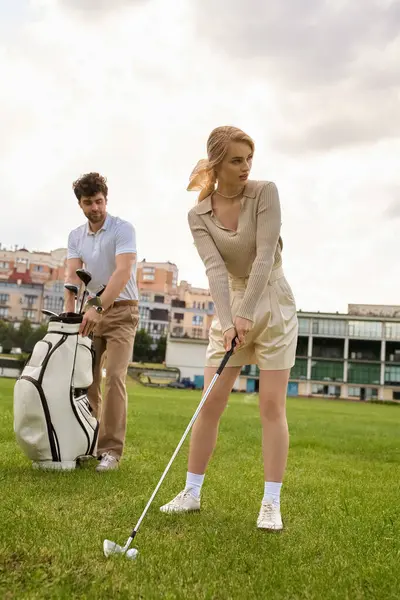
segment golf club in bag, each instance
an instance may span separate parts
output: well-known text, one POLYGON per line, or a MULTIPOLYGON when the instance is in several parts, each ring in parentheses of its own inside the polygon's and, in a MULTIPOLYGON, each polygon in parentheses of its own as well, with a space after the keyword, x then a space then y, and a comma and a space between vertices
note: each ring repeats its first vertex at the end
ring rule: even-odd
MULTIPOLYGON (((79 331, 83 318, 83 301, 80 312, 69 312, 58 314, 43 309, 43 313, 50 316, 46 335, 36 343, 14 387, 14 431, 17 441, 25 455, 32 461, 34 468, 62 470, 74 469, 80 457, 93 456, 97 445, 99 423, 92 413, 87 396, 87 391, 93 380, 94 354, 92 339, 88 336, 80 336, 79 331)), ((82 269, 76 272, 85 285, 84 298, 87 294, 87 287, 91 279, 91 274, 82 269)), ((76 285, 73 291, 79 291, 76 285)))
POLYGON ((151 504, 177 455, 196 419, 215 384, 233 353, 236 345, 236 338, 232 343, 231 349, 227 351, 217 371, 204 394, 196 410, 183 435, 148 502, 144 510, 125 545, 121 546, 112 541, 105 539, 103 543, 103 552, 106 557, 116 554, 125 554, 127 558, 132 560, 136 558, 139 551, 135 548, 129 549, 130 546, 137 533, 142 522, 151 504))

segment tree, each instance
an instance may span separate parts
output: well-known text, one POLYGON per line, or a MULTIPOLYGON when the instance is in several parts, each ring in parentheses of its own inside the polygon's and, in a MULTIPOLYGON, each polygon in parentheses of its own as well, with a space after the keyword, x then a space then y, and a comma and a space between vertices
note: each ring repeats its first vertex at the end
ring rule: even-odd
POLYGON ((141 329, 136 332, 134 347, 134 361, 145 362, 150 360, 152 352, 151 348, 152 344, 152 337, 143 329, 141 329))
POLYGON ((21 348, 25 352, 27 351, 26 346, 27 342, 33 331, 31 323, 29 319, 24 319, 21 323, 19 329, 15 331, 15 345, 21 348))
POLYGON ((8 327, 6 322, 4 320, 0 320, 0 345, 3 345, 3 341, 7 338, 8 331, 8 327))
POLYGON ((33 349, 36 343, 42 339, 43 339, 47 332, 47 325, 40 325, 35 331, 34 329, 25 342, 24 349, 24 351, 30 353, 33 349))
POLYGON ((153 352, 152 354, 152 358, 153 362, 159 363, 163 363, 165 359, 166 353, 167 338, 165 337, 161 337, 158 341, 156 348, 153 352))

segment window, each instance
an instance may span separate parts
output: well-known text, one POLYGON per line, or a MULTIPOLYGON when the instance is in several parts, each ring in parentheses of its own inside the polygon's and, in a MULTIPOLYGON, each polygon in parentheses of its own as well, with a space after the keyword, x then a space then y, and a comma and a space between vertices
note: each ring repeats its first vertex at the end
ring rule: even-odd
POLYGON ((184 331, 183 327, 174 327, 172 331, 172 336, 175 337, 182 337, 184 333, 184 331))
POLYGON ((342 320, 334 319, 318 319, 314 318, 313 323, 313 334, 327 335, 334 336, 344 337, 346 334, 346 321, 342 320))
POLYGON ((0 269, 8 269, 10 267, 10 263, 5 261, 0 261, 0 269))
POLYGON ((43 265, 34 265, 34 269, 33 267, 34 272, 43 272, 44 270, 44 269, 43 265))
POLYGON ((25 309, 24 308, 23 313, 24 318, 30 319, 34 319, 36 315, 34 310, 25 309))
POLYGON ((192 336, 193 338, 202 339, 203 337, 203 333, 202 329, 198 329, 194 328, 192 330, 192 336))
POLYGON ((0 318, 7 318, 8 316, 8 308, 0 307, 0 318))
POLYGON ((380 365, 370 365, 366 364, 354 363, 349 362, 348 367, 348 383, 367 384, 373 384, 380 385, 380 365))
POLYGON ((395 339, 400 340, 400 323, 386 323, 385 326, 385 331, 386 339, 395 339))
POLYGON ((300 356, 307 357, 308 353, 308 338, 299 336, 297 341, 296 356, 300 356))
POLYGON ((192 319, 192 325, 196 325, 199 326, 203 324, 203 316, 198 315, 194 315, 192 319))
POLYGON ((361 394, 361 388, 359 387, 348 386, 348 396, 351 397, 357 397, 359 398, 361 394))
POLYGON ((184 314, 182 313, 174 313, 174 319, 178 321, 180 321, 184 319, 184 314))
POLYGON ((349 358, 354 360, 373 361, 380 362, 381 352, 381 341, 375 341, 365 340, 349 339, 349 352, 348 354, 349 358))
POLYGON ((3 305, 8 303, 9 299, 9 294, 0 294, 0 305, 3 304, 3 305))
POLYGON ((154 302, 159 303, 164 303, 164 296, 160 295, 155 295, 154 300, 154 302))
POLYGON ((310 331, 310 319, 306 318, 301 318, 301 316, 298 320, 299 324, 299 333, 308 334, 310 331))
POLYGON ((209 302, 208 305, 208 310, 210 311, 214 311, 214 304, 213 302, 209 302))
POLYGON ((144 274, 143 276, 143 280, 146 281, 154 281, 155 278, 153 274, 144 274))
POLYGON ((323 395, 324 393, 324 387, 326 387, 322 384, 312 384, 312 394, 316 394, 323 395))
POLYGON ((374 321, 349 321, 349 334, 351 337, 374 338, 382 338, 382 323, 374 321))
POLYGON ((385 384, 395 384, 399 385, 400 383, 400 366, 386 366, 385 369, 385 384))
POLYGON ((336 362, 324 361, 312 361, 312 373, 311 377, 313 380, 328 381, 343 381, 344 364, 340 361, 336 362))
POLYGON ((25 295, 24 298, 24 302, 30 307, 32 307, 35 303, 37 299, 37 296, 31 295, 25 295))
POLYGON ((141 293, 140 298, 141 301, 145 302, 149 302, 150 300, 150 294, 148 293, 141 293))
POLYGON ((141 320, 148 320, 150 317, 150 310, 148 307, 140 306, 139 304, 139 315, 141 320))
POLYGON ((44 299, 44 308, 48 310, 50 310, 57 313, 62 312, 64 303, 64 301, 63 297, 51 296, 46 296, 44 299))
POLYGON ((143 273, 152 274, 154 275, 155 271, 155 269, 154 267, 150 267, 146 266, 144 267, 143 268, 143 273))
POLYGON ((331 385, 317 384, 313 384, 312 387, 312 394, 323 395, 323 396, 340 398, 341 393, 341 387, 339 386, 331 385))
POLYGON ((344 359, 344 339, 324 338, 314 338, 313 341, 312 355, 316 358, 340 359, 344 359))
POLYGON ((244 365, 241 371, 241 374, 244 375, 252 377, 259 377, 260 373, 260 371, 257 365, 254 364, 250 365, 244 365))
POLYGON ((306 379, 307 377, 307 359, 296 358, 295 365, 292 367, 290 375, 290 379, 306 379))

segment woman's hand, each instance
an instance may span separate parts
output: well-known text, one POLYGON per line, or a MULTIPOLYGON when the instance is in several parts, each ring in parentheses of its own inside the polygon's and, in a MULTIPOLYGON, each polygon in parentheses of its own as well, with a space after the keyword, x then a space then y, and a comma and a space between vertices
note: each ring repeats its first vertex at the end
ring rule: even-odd
POLYGON ((253 322, 247 319, 240 317, 236 317, 234 323, 238 338, 239 342, 238 346, 243 346, 246 340, 246 336, 253 326, 253 322))
MULTIPOLYGON (((234 327, 229 329, 224 333, 223 337, 223 341, 224 347, 226 352, 230 351, 232 347, 232 343, 235 337, 237 337, 237 333, 235 328, 234 327)), ((237 349, 237 344, 234 350, 234 351, 234 353, 237 349)))

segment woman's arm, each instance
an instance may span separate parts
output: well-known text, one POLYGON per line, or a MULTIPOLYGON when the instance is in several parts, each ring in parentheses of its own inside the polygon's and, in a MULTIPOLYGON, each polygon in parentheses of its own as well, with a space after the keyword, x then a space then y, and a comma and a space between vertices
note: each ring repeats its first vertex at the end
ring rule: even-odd
POLYGON ((209 232, 202 219, 195 212, 191 211, 188 215, 188 221, 197 250, 206 268, 206 272, 209 282, 211 295, 215 304, 217 314, 221 324, 223 334, 229 329, 234 327, 231 312, 228 273, 224 262, 209 232))
POLYGON ((257 304, 268 281, 272 270, 275 253, 280 234, 281 226, 281 212, 279 196, 276 185, 272 182, 268 182, 261 193, 257 209, 256 248, 256 256, 252 266, 245 294, 236 316, 244 318, 254 322, 254 314, 257 304))

